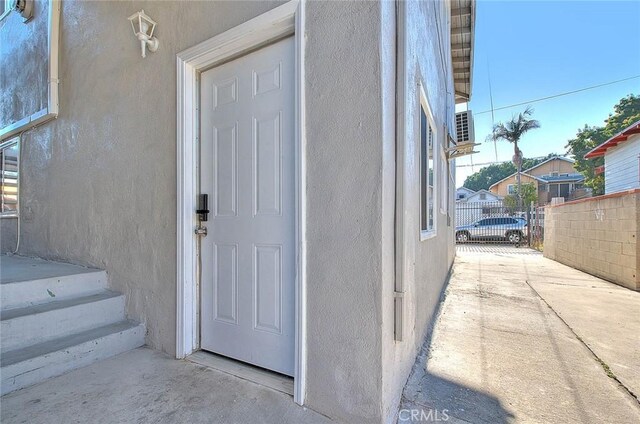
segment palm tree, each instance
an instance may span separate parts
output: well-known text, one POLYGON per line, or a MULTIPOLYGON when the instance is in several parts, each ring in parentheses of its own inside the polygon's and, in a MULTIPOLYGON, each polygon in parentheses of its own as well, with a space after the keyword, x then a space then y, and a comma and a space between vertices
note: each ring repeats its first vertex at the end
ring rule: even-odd
POLYGON ((522 160, 523 162, 522 151, 518 148, 518 143, 523 135, 529 131, 540 127, 540 123, 536 120, 530 118, 533 113, 532 107, 527 107, 524 112, 520 113, 516 116, 513 116, 511 120, 505 123, 499 123, 494 126, 493 131, 493 140, 505 140, 514 144, 514 152, 513 161, 517 168, 517 175, 516 175, 518 198, 518 208, 522 209, 521 184, 522 160))

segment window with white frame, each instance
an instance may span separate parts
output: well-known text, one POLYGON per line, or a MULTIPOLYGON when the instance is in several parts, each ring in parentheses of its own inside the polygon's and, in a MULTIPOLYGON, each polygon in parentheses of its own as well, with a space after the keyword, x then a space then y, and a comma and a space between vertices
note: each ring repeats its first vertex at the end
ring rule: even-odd
POLYGON ((436 197, 436 182, 435 155, 437 151, 436 146, 436 137, 433 120, 423 92, 421 93, 420 110, 420 206, 421 239, 422 238, 435 234, 436 224, 435 207, 436 197))
POLYGON ((13 0, 0 0, 0 20, 2 19, 10 13, 12 9, 12 6, 13 0))
POLYGON ((440 149, 439 178, 440 196, 440 210, 442 214, 446 215, 448 212, 448 193, 449 189, 448 178, 448 163, 443 145, 442 149, 440 149))
POLYGON ((516 191, 515 189, 515 185, 513 184, 509 184, 507 187, 507 191, 509 195, 514 195, 516 191))
POLYGON ((1 205, 0 216, 5 217, 10 217, 17 216, 18 212, 18 206, 19 150, 19 145, 17 140, 1 144, 0 147, 0 199, 1 205))

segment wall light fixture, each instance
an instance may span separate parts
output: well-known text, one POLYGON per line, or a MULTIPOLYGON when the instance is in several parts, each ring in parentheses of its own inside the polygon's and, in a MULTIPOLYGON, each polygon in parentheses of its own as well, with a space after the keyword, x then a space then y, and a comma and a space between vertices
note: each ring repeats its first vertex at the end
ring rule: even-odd
POLYGON ((142 10, 135 13, 128 18, 130 20, 134 34, 140 42, 141 46, 141 54, 144 59, 146 56, 146 49, 148 48, 150 52, 154 52, 158 49, 159 41, 155 36, 153 36, 155 28, 157 24, 142 10))

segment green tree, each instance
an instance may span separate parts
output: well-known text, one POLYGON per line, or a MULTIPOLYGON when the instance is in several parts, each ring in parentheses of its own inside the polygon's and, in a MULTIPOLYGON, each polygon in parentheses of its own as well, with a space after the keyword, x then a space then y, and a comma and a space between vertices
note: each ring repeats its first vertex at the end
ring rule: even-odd
MULTIPOLYGON (((507 163, 494 164, 481 168, 480 170, 469 176, 465 180, 463 187, 476 191, 483 189, 488 190, 491 185, 511 175, 517 171, 516 167, 510 162, 506 162, 507 163)), ((539 158, 523 159, 523 169, 525 170, 537 165, 550 158, 560 156, 559 154, 553 153, 543 158, 539 158)))
POLYGON ((483 189, 488 190, 491 185, 500 180, 516 172, 515 166, 512 163, 508 162, 507 163, 493 164, 483 168, 466 178, 463 187, 476 191, 483 189))
POLYGON ((520 209, 518 203, 518 199, 521 198, 526 209, 533 201, 534 205, 538 201, 537 191, 535 185, 531 183, 525 183, 520 186, 520 188, 514 186, 514 191, 513 195, 509 195, 504 198, 503 203, 509 210, 514 211, 520 209), (521 191, 522 195, 518 196, 521 191))
POLYGON ((604 194, 604 175, 595 175, 595 169, 604 164, 604 158, 584 159, 585 154, 640 119, 640 96, 630 94, 622 99, 614 106, 614 111, 605 121, 605 127, 589 126, 587 125, 578 131, 575 138, 568 141, 566 147, 568 153, 573 155, 575 160, 575 168, 585 176, 585 185, 592 188, 594 196, 604 194))
MULTIPOLYGON (((520 192, 521 180, 520 175, 522 170, 523 160, 522 152, 519 148, 518 143, 523 135, 529 131, 540 127, 540 124, 537 120, 531 119, 534 110, 528 106, 524 112, 512 117, 511 121, 496 124, 493 129, 493 136, 494 140, 504 140, 513 144, 514 148, 514 152, 513 161, 517 168, 517 173, 516 177, 518 192, 520 192)), ((522 206, 522 198, 518 195, 518 207, 522 206)))

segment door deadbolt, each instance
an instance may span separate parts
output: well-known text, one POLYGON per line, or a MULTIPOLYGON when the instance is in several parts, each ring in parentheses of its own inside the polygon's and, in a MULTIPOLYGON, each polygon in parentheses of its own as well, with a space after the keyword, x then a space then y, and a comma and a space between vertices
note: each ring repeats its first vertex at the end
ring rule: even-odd
POLYGON ((196 212, 199 216, 200 221, 206 222, 208 219, 209 210, 208 205, 208 194, 200 194, 198 197, 198 208, 196 212))

